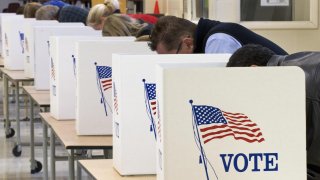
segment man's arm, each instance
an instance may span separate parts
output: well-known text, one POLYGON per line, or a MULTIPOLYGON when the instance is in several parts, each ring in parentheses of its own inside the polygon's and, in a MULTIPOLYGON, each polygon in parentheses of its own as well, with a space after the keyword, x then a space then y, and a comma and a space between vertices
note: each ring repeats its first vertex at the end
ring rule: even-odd
POLYGON ((215 53, 227 53, 231 54, 235 52, 238 48, 242 47, 242 45, 236 39, 229 35, 224 33, 215 33, 209 37, 206 43, 205 52, 206 54, 215 53))

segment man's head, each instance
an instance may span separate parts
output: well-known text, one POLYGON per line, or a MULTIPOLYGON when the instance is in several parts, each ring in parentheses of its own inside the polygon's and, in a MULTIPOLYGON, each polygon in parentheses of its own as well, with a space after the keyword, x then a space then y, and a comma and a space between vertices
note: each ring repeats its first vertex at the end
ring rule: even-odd
POLYGON ((266 66, 271 57, 276 54, 273 51, 268 48, 255 44, 248 44, 238 49, 230 58, 228 64, 227 62, 227 67, 241 67, 260 66, 266 66))
POLYGON ((188 20, 172 16, 164 16, 159 18, 152 31, 150 41, 151 39, 150 45, 151 50, 155 51, 159 54, 176 54, 174 53, 188 54, 193 53, 194 47, 194 36, 196 25, 188 20))
POLYGON ((23 12, 25 18, 35 18, 36 11, 40 8, 41 8, 42 5, 40 3, 32 2, 31 3, 27 3, 25 6, 24 10, 24 14, 23 12))
POLYGON ((36 11, 35 16, 35 18, 38 20, 56 20, 58 18, 58 14, 59 8, 56 6, 50 5, 46 5, 41 7, 36 11))

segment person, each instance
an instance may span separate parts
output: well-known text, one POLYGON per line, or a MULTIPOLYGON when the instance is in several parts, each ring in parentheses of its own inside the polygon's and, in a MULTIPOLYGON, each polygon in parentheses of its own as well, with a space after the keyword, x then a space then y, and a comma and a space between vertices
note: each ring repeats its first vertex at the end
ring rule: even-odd
POLYGON ((42 6, 40 3, 32 2, 31 3, 27 3, 24 8, 23 15, 24 13, 24 18, 35 18, 36 11, 42 6))
POLYGON ((103 25, 103 20, 108 16, 112 14, 113 14, 116 9, 114 5, 112 3, 108 2, 107 2, 103 4, 98 4, 92 7, 90 10, 86 21, 87 25, 92 27, 96 30, 101 30, 103 25))
POLYGON ((24 13, 24 11, 25 5, 20 6, 16 11, 16 14, 19 15, 23 15, 24 13))
POLYGON ((37 10, 35 16, 36 20, 57 20, 58 18, 59 7, 52 5, 46 5, 44 6, 43 6, 37 10))
POLYGON ((53 5, 58 7, 61 8, 67 5, 71 5, 61 0, 39 0, 40 3, 44 5, 53 5))
POLYGON ((60 9, 56 6, 52 5, 45 5, 38 9, 36 13, 36 19, 39 20, 57 20, 60 22, 81 22, 85 24, 86 24, 86 20, 88 15, 88 10, 84 9, 75 6, 69 5, 71 6, 65 6, 60 9))
POLYGON ((148 31, 149 25, 145 23, 141 24, 135 19, 123 14, 114 14, 105 18, 103 27, 102 31, 102 35, 105 36, 134 36, 139 37, 146 34, 151 32, 151 30, 148 31))
POLYGON ((60 9, 58 17, 58 21, 61 22, 81 22, 86 25, 86 22, 89 10, 85 9, 75 6, 69 5, 71 6, 64 6, 64 7, 60 9))
POLYGON ((320 91, 319 87, 320 83, 320 76, 317 74, 320 73, 320 52, 300 52, 289 55, 278 55, 268 48, 264 47, 260 45, 253 44, 249 44, 244 46, 236 51, 230 58, 228 64, 227 62, 227 67, 240 67, 263 66, 298 66, 305 72, 306 84, 306 120, 307 143, 306 147, 307 151, 307 173, 308 180, 320 180, 320 91))
POLYGON ((112 13, 122 13, 120 12, 120 8, 119 1, 117 0, 105 0, 104 3, 105 4, 111 3, 115 8, 114 12, 112 13))
POLYGON ((236 23, 227 23, 206 19, 201 18, 197 25, 188 20, 172 16, 164 16, 159 18, 153 29, 151 36, 150 48, 160 54, 165 54, 182 53, 186 54, 195 53, 229 53, 231 54, 243 45, 250 43, 260 44, 273 50, 276 54, 283 55, 287 54, 287 52, 277 45, 269 40, 236 23))

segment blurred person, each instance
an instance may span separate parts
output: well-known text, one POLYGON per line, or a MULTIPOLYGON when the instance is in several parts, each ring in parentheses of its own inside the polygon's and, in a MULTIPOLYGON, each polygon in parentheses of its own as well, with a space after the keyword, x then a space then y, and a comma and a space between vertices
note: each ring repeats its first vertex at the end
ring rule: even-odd
POLYGON ((57 6, 51 5, 45 5, 47 6, 42 6, 36 13, 36 19, 39 20, 57 20, 60 22, 81 22, 85 24, 86 24, 86 20, 88 15, 88 10, 84 9, 74 6, 71 5, 62 7, 59 11, 59 9, 57 6))
POLYGON ((109 16, 104 20, 104 23, 102 31, 102 35, 105 36, 133 36, 137 37, 142 36, 140 32, 144 30, 149 25, 145 23, 141 24, 135 19, 132 18, 126 15, 118 14, 114 14, 109 16))
POLYGON ((23 15, 24 14, 24 10, 25 6, 23 5, 19 7, 16 12, 17 15, 23 15))
POLYGON ((112 13, 122 13, 120 12, 120 8, 119 1, 117 0, 105 0, 104 3, 104 4, 111 3, 112 3, 115 8, 114 12, 112 13))
POLYGON ((24 13, 24 18, 35 18, 36 11, 42 6, 40 3, 32 2, 30 3, 28 3, 25 5, 23 15, 24 13))
POLYGON ((46 5, 41 7, 36 11, 36 12, 35 16, 36 20, 57 20, 58 18, 59 7, 52 5, 46 5))
POLYGON ((58 7, 61 8, 67 5, 71 5, 61 0, 39 0, 40 3, 44 5, 53 5, 58 7))
POLYGON ((102 4, 98 4, 92 7, 89 12, 87 19, 87 25, 92 27, 96 30, 101 30, 103 25, 103 20, 108 16, 114 13, 115 9, 116 10, 113 4, 109 2, 102 4))

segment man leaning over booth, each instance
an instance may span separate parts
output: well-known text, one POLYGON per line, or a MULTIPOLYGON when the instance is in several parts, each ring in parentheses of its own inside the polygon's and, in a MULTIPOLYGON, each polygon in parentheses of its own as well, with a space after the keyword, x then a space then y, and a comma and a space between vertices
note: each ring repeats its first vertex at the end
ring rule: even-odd
POLYGON ((230 57, 227 67, 242 67, 265 66, 297 66, 301 68, 305 73, 306 83, 306 121, 307 142, 306 146, 307 152, 307 172, 308 180, 320 180, 320 74, 320 52, 301 52, 289 55, 275 55, 275 53, 269 49, 265 47, 258 45, 250 44, 243 47, 239 49, 230 57))
POLYGON ((153 29, 150 39, 151 41, 149 45, 151 49, 159 54, 172 54, 209 53, 227 53, 231 54, 244 45, 251 43, 259 44, 269 48, 279 55, 285 55, 288 53, 271 41, 236 23, 227 23, 201 18, 197 25, 188 20, 172 16, 166 16, 159 18, 153 29))

